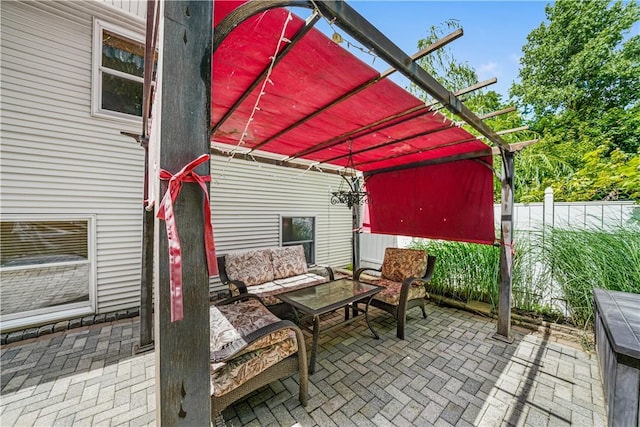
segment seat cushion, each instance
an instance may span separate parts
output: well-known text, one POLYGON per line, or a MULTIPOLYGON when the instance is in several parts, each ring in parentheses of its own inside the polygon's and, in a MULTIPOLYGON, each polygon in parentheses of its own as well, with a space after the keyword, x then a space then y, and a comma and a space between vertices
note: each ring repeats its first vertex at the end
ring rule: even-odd
POLYGON ((269 367, 297 352, 298 348, 294 330, 285 329, 274 332, 247 345, 243 337, 256 330, 280 320, 272 314, 257 300, 248 300, 239 303, 220 306, 211 306, 210 311, 210 346, 212 358, 222 349, 229 345, 241 348, 232 358, 223 362, 213 361, 210 366, 211 374, 211 395, 220 396, 236 388, 269 367))
POLYGON ((225 363, 211 364, 211 394, 214 396, 221 396, 233 390, 251 379, 265 370, 292 355, 298 351, 296 340, 292 338, 289 338, 284 341, 271 346, 243 354, 225 363))
POLYGON ((381 271, 382 277, 395 282, 401 282, 410 277, 415 277, 420 278, 424 276, 427 266, 427 255, 426 251, 417 249, 391 248, 386 248, 381 271))
POLYGON ((307 265, 303 247, 300 244, 295 246, 289 246, 285 247, 271 248, 271 255, 274 273, 274 279, 282 279, 307 273, 307 265))
MULTIPOLYGON (((395 306, 399 305, 399 300, 402 284, 401 282, 392 281, 387 279, 375 279, 371 280, 362 280, 366 282, 386 288, 380 292, 375 294, 373 298, 395 306)), ((423 298, 427 295, 424 286, 421 282, 417 281, 410 286, 409 291, 408 300, 423 298)))
POLYGON ((329 281, 326 277, 311 273, 308 273, 277 280, 259 285, 253 286, 248 291, 260 297, 265 305, 269 306, 283 302, 277 298, 277 295, 287 292, 312 286, 329 281))
MULTIPOLYGON (((280 321, 280 319, 274 315, 259 301, 251 298, 237 303, 210 307, 210 346, 212 355, 231 343, 239 340, 253 332, 261 328, 280 321)), ((295 336, 294 332, 290 330, 280 330, 257 340, 247 346, 241 353, 245 353, 256 349, 268 347, 273 344, 283 341, 287 338, 295 336)), ((236 345, 240 347, 241 343, 236 345)))
POLYGON ((274 280, 274 272, 272 264, 271 249, 258 249, 247 251, 231 252, 225 256, 225 267, 228 278, 232 280, 239 280, 243 282, 248 286, 260 284, 274 280))

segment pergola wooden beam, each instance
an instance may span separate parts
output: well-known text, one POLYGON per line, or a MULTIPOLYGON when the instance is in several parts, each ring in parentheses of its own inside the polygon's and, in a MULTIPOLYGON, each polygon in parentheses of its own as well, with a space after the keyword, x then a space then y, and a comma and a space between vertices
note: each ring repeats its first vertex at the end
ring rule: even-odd
POLYGON ((478 116, 481 120, 485 120, 491 118, 501 115, 516 111, 516 107, 515 106, 511 106, 504 109, 499 110, 482 115, 478 116))
MULTIPOLYGON (((531 140, 530 140, 514 143, 508 145, 507 150, 508 151, 513 152, 517 152, 528 146, 532 145, 538 142, 540 140, 538 139, 533 139, 531 140)), ((491 151, 493 155, 500 155, 501 153, 500 148, 498 147, 493 147, 492 146, 491 151)))
MULTIPOLYGON (((454 93, 455 96, 462 96, 480 89, 484 88, 493 84, 497 83, 497 78, 494 77, 489 79, 479 82, 471 86, 462 89, 454 93)), ((424 105, 427 107, 432 107, 441 103, 438 101, 432 101, 424 105)))
POLYGON ((252 161, 259 163, 286 167, 303 170, 314 170, 325 173, 346 176, 353 176, 354 174, 347 172, 342 169, 328 168, 318 163, 307 164, 289 161, 290 160, 281 160, 261 155, 256 153, 244 152, 236 152, 230 157, 230 150, 213 146, 209 149, 211 154, 225 157, 243 160, 252 161))
MULTIPOLYGON (((156 422, 157 426, 208 426, 211 422, 210 372, 209 279, 205 257, 204 224, 210 221, 203 213, 205 199, 198 182, 185 182, 174 204, 175 223, 181 243, 182 285, 182 303, 184 315, 182 320, 171 322, 170 250, 165 224, 156 220, 156 241, 157 265, 154 283, 155 311, 155 376, 156 422)), ((159 158, 159 166, 173 175, 201 155, 209 152, 210 140, 212 1, 168 1, 160 3, 164 9, 161 93, 162 105, 160 117, 154 115, 154 120, 161 119, 161 139, 159 158)), ((204 176, 210 175, 209 161, 196 168, 197 175, 204 176)), ((161 195, 167 191, 169 181, 161 181, 161 195)), ((172 256, 175 261, 175 246, 172 242, 172 256)))
POLYGON ((519 127, 510 129, 503 130, 496 132, 498 135, 502 135, 514 133, 527 130, 529 129, 529 126, 523 126, 519 127))

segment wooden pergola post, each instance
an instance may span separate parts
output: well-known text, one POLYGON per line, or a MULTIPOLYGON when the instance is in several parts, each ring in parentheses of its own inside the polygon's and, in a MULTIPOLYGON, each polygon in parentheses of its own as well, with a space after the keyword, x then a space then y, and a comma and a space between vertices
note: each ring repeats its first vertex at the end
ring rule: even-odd
POLYGON ((514 184, 514 159, 515 153, 507 150, 503 150, 502 160, 501 219, 501 236, 500 255, 499 288, 498 316, 497 331, 494 338, 511 343, 513 339, 510 335, 510 328, 512 293, 513 228, 514 184))
MULTIPOLYGON (((156 228, 156 253, 157 265, 155 287, 156 422, 160 426, 210 426, 209 315, 209 280, 205 255, 204 234, 204 221, 211 221, 203 213, 204 194, 197 183, 185 182, 173 205, 177 230, 181 244, 183 319, 171 322, 171 309, 169 246, 164 221, 156 228)), ((162 89, 160 167, 173 175, 201 155, 209 153, 210 139, 211 53, 212 31, 212 1, 164 1, 164 26, 162 68, 162 89)), ((194 171, 204 177, 211 173, 208 160, 194 171)), ((160 194, 164 195, 168 186, 166 181, 161 181, 160 194)))

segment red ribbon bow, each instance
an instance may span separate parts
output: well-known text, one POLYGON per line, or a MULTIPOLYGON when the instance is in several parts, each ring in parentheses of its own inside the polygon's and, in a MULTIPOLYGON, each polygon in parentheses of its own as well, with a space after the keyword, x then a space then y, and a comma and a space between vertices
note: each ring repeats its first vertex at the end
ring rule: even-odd
POLYGON ((209 197, 205 183, 211 180, 210 176, 200 176, 193 171, 196 167, 209 160, 210 154, 204 154, 188 164, 175 175, 161 168, 159 176, 161 180, 168 180, 169 184, 166 192, 161 202, 157 217, 165 221, 168 241, 168 247, 170 266, 171 318, 171 322, 183 320, 182 268, 181 246, 176 224, 173 204, 178 196, 184 182, 195 182, 199 184, 205 195, 205 202, 203 207, 204 215, 204 236, 206 257, 209 276, 218 275, 210 210, 209 197))

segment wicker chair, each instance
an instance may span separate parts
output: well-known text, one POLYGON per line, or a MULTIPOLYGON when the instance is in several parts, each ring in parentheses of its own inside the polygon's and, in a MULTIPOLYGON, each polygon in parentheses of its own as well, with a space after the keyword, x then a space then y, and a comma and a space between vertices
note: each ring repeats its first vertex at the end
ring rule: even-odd
MULTIPOLYGON (((397 322, 397 337, 405 340, 406 311, 414 307, 420 307, 424 318, 426 318, 425 303, 426 290, 425 286, 430 280, 433 274, 436 257, 428 254, 423 250, 394 248, 386 248, 383 263, 380 269, 366 268, 359 268, 354 275, 354 279, 382 286, 387 288, 374 296, 370 304, 386 311, 393 315, 397 322), (380 278, 371 279, 361 278, 362 273, 366 271, 380 272, 380 278)), ((354 311, 358 311, 356 306, 354 311)))
POLYGON ((297 326, 289 321, 279 319, 269 312, 258 297, 249 293, 224 300, 212 306, 210 311, 211 331, 211 412, 212 420, 219 420, 222 412, 226 407, 255 390, 276 380, 298 373, 299 377, 299 399, 303 406, 307 404, 308 388, 307 356, 303 334, 297 326))

